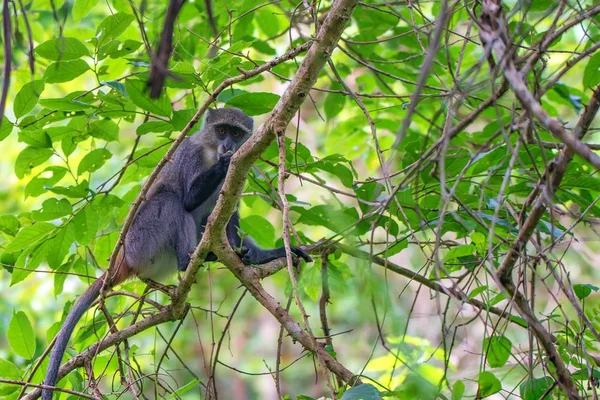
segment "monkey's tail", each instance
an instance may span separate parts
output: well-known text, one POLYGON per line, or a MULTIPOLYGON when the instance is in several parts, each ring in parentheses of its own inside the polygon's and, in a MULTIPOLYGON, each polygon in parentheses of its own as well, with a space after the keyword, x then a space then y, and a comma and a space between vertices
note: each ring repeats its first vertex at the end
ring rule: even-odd
MULTIPOLYGON (((60 364, 66 349, 69 340, 77 324, 85 313, 99 296, 103 286, 106 275, 105 273, 97 279, 92 284, 81 296, 72 308, 58 334, 51 354, 49 364, 44 381, 44 385, 53 386, 57 383, 60 364)), ((131 274, 130 270, 126 264, 120 252, 117 259, 116 267, 116 272, 108 285, 112 287, 126 280, 131 274)), ((42 392, 42 400, 52 400, 53 390, 45 389, 42 392)))

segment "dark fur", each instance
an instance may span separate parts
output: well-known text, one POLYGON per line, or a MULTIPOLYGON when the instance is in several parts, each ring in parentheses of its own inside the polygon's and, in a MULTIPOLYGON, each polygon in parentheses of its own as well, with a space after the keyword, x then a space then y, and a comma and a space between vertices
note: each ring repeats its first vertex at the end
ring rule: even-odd
MULTIPOLYGON (((201 131, 183 141, 175 153, 171 163, 166 164, 147 194, 147 199, 139 208, 125 239, 123 250, 119 255, 116 272, 110 281, 110 286, 117 285, 132 276, 159 281, 173 273, 185 270, 194 251, 202 236, 208 217, 214 208, 233 153, 248 139, 253 129, 253 120, 237 108, 209 110, 204 127, 201 131), (219 133, 222 129, 226 134, 219 133)), ((54 386, 57 381, 60 364, 69 339, 78 321, 99 295, 104 278, 104 274, 82 295, 69 314, 58 335, 51 357, 45 380, 46 385, 54 386)), ((238 251, 243 262, 247 265, 259 265, 285 256, 285 248, 261 249, 250 237, 239 238, 239 215, 236 211, 227 225, 227 237, 232 247, 238 251)), ((307 261, 312 261, 306 252, 296 247, 292 247, 293 253, 307 261)), ((45 390, 41 393, 43 400, 51 400, 53 391, 45 390)), ((215 254, 209 253, 207 261, 216 261, 215 254)))

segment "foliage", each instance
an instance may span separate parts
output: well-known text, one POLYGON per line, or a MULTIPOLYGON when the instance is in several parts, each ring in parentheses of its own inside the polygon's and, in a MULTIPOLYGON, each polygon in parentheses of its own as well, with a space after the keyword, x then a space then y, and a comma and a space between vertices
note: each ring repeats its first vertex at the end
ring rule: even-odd
MULTIPOLYGON (((337 396, 343 399, 452 399, 520 396, 526 400, 564 397, 564 381, 573 381, 580 396, 593 396, 598 382, 600 327, 596 261, 600 182, 594 166, 555 137, 550 123, 537 117, 508 82, 509 63, 514 63, 533 99, 571 135, 580 135, 595 151, 596 123, 582 129, 600 84, 600 7, 593 1, 505 1, 510 56, 504 60, 481 40, 480 2, 385 2, 370 0, 359 3, 339 43, 310 93, 294 93, 307 100, 288 128, 285 143, 286 194, 295 244, 312 245, 313 264, 303 265, 296 284, 314 336, 325 343, 329 354, 363 381, 353 388, 328 371, 324 380, 318 360, 287 336, 274 318, 240 288, 240 281, 218 263, 207 263, 187 301, 192 305, 184 320, 152 327, 96 355, 88 368, 72 371, 58 386, 88 394, 98 387, 107 398, 143 392, 163 398, 235 397, 240 386, 248 398, 312 398, 337 396), (568 152, 572 152, 558 186, 548 190, 568 152), (507 266, 514 289, 496 271, 507 266)), ((229 78, 241 76, 241 81, 217 94, 216 107, 237 107, 255 117, 255 127, 266 121, 305 58, 305 51, 254 76, 247 73, 312 40, 331 11, 332 2, 275 2, 239 0, 212 3, 212 17, 203 1, 187 2, 177 18, 165 89, 157 100, 148 96, 149 69, 163 26, 166 1, 25 0, 11 3, 11 70, 7 114, 1 119, 0 248, 0 326, 7 334, 0 343, 0 396, 17 399, 22 387, 8 381, 42 382, 46 350, 79 293, 106 268, 126 217, 143 184, 178 135, 218 87, 229 78)), ((264 247, 282 246, 278 148, 275 140, 250 170, 240 205, 242 229, 264 247)), ((118 294, 104 300, 119 330, 157 312, 170 298, 133 280, 117 288, 118 294)), ((107 315, 95 307, 87 315, 72 338, 69 359, 109 334, 107 315)), ((284 306, 295 289, 290 275, 282 271, 264 281, 271 294, 284 306)), ((308 332, 302 312, 292 304, 289 313, 308 332)))

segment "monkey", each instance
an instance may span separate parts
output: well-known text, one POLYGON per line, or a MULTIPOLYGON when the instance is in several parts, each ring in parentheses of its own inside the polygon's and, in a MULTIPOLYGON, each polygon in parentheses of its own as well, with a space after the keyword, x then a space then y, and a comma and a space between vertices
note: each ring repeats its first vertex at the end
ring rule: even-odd
MULTIPOLYGON (((115 272, 109 277, 104 273, 84 292, 68 314, 56 338, 44 381, 44 385, 55 386, 61 361, 67 345, 77 323, 100 295, 105 279, 111 288, 135 276, 160 282, 167 276, 186 269, 191 255, 202 238, 207 220, 215 206, 233 154, 251 136, 253 129, 253 119, 237 108, 209 109, 202 130, 184 139, 173 155, 172 162, 166 164, 150 187, 145 200, 139 207, 125 236, 123 246, 115 261, 115 272)), ((260 248, 251 237, 241 237, 239 212, 237 208, 226 226, 226 237, 245 265, 259 265, 286 256, 284 247, 269 249, 260 248)), ((301 248, 292 245, 291 250, 295 256, 311 262, 311 257, 301 248)), ((53 391, 45 388, 42 392, 42 400, 51 400, 53 391)), ((210 251, 205 261, 217 261, 217 257, 210 251)))

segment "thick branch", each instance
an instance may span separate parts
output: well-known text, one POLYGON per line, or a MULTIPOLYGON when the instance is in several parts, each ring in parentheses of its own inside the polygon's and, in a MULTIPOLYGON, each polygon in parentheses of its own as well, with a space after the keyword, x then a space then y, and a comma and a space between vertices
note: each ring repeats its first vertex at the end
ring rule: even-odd
MULTIPOLYGON (((271 69, 275 66, 291 59, 310 48, 312 42, 307 42, 262 65, 237 76, 224 80, 211 94, 184 128, 175 140, 167 152, 149 176, 133 204, 126 218, 118 240, 111 256, 111 261, 108 276, 112 276, 115 267, 114 265, 124 240, 138 208, 145 199, 146 194, 162 169, 170 160, 178 147, 192 128, 200 119, 211 103, 215 101, 219 94, 225 89, 234 84, 248 79, 271 69)), ((103 292, 107 289, 108 288, 103 288, 103 292)))
MULTIPOLYGON (((127 217, 111 258, 111 265, 108 270, 113 271, 113 264, 138 208, 145 199, 145 195, 158 175, 163 166, 169 161, 179 145, 187 135, 192 128, 199 120, 208 107, 224 89, 234 84, 265 72, 277 65, 291 59, 305 51, 311 46, 312 42, 307 42, 268 62, 242 74, 225 80, 217 87, 175 140, 171 147, 148 178, 131 208, 127 217)), ((109 335, 104 339, 95 344, 66 363, 60 369, 58 377, 59 380, 71 371, 84 365, 84 360, 93 357, 98 353, 140 332, 165 322, 177 320, 184 315, 188 290, 182 290, 183 282, 178 289, 179 296, 175 297, 172 305, 160 312, 116 333, 109 335)), ((285 265, 282 261, 276 260, 265 265, 263 269, 257 271, 257 277, 262 278, 276 272, 285 265)), ((36 389, 29 393, 24 399, 34 400, 40 396, 42 390, 36 389)))
MULTIPOLYGON (((260 303, 274 315, 291 336, 309 350, 315 352, 324 360, 327 368, 343 380, 352 384, 360 383, 351 372, 330 356, 323 348, 314 346, 309 337, 269 293, 263 289, 258 280, 265 273, 258 269, 245 267, 230 247, 226 239, 224 229, 232 214, 240 197, 250 166, 270 144, 274 140, 276 132, 284 132, 292 117, 297 111, 316 80, 321 69, 335 48, 340 37, 349 20, 358 0, 341 0, 334 3, 314 42, 307 43, 268 63, 222 82, 209 97, 179 135, 167 153, 149 177, 129 213, 112 257, 110 270, 112 271, 114 262, 137 209, 144 199, 148 190, 162 168, 170 159, 181 142, 222 90, 227 87, 268 70, 279 63, 290 59, 310 47, 308 52, 297 73, 268 119, 234 156, 218 202, 209 221, 202 241, 198 247, 182 281, 178 287, 171 307, 138 323, 111 335, 70 360, 60 369, 59 378, 64 376, 70 371, 84 364, 84 360, 123 340, 155 325, 180 318, 185 309, 185 300, 202 262, 208 251, 212 250, 218 257, 240 280, 260 303)), ((25 398, 32 399, 39 397, 39 391, 35 390, 25 398)))
POLYGON ((212 250, 221 262, 225 264, 260 303, 272 313, 293 338, 299 342, 308 350, 318 352, 318 356, 323 359, 327 368, 343 380, 352 384, 358 383, 353 374, 334 359, 323 348, 314 345, 310 338, 279 304, 259 283, 254 269, 245 267, 231 248, 225 236, 225 227, 231 217, 240 198, 247 175, 252 164, 273 141, 277 135, 283 135, 289 123, 302 104, 318 77, 319 73, 333 52, 347 24, 358 1, 354 0, 339 0, 334 2, 314 42, 300 66, 296 75, 276 105, 266 121, 234 155, 217 204, 210 217, 201 243, 195 253, 182 283, 178 288, 177 297, 181 299, 186 297, 207 251, 212 250))

